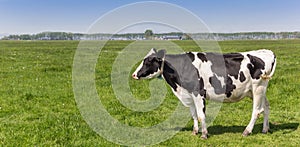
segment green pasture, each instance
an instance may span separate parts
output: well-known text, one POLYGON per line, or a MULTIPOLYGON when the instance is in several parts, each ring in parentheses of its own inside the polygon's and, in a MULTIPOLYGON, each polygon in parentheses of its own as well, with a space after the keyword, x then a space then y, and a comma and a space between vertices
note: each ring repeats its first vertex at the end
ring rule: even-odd
MULTIPOLYGON (((79 41, 0 41, 0 146, 119 146, 100 136, 90 128, 81 115, 74 98, 72 83, 72 69, 74 57, 79 41)), ((269 84, 267 95, 270 105, 270 124, 271 132, 267 134, 261 134, 263 120, 261 116, 257 121, 252 134, 246 138, 241 135, 250 120, 252 109, 252 101, 248 98, 237 103, 223 104, 221 110, 212 125, 208 129, 210 137, 206 140, 200 139, 200 135, 192 136, 192 120, 180 131, 173 137, 154 146, 300 146, 300 131, 299 127, 300 117, 300 40, 252 40, 250 41, 220 41, 219 44, 223 52, 240 52, 265 48, 273 50, 277 57, 277 65, 275 74, 269 84)), ((166 97, 161 105, 153 111, 147 112, 137 112, 124 107, 115 97, 111 84, 111 75, 112 65, 119 52, 133 41, 109 41, 100 53, 98 62, 95 69, 95 84, 100 100, 110 115, 120 122, 129 126, 148 127, 158 124, 168 118, 178 104, 178 101, 169 88, 166 97)), ((131 90, 134 95, 145 100, 150 96, 148 87, 149 81, 135 81, 131 79, 129 74, 129 83, 132 88, 131 90)), ((199 51, 199 47, 192 41, 172 41, 186 51, 199 51)))

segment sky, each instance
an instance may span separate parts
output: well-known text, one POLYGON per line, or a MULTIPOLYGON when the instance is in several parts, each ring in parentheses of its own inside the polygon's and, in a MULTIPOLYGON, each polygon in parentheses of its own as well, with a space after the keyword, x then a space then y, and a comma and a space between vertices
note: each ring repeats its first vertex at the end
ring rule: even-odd
MULTIPOLYGON (((87 32, 90 27, 94 23, 105 14, 117 8, 136 2, 144 2, 137 0, 0 0, 0 34, 30 34, 48 31, 55 31, 76 32, 83 33, 87 32)), ((163 0, 163 2, 174 4, 187 10, 199 17, 207 26, 211 32, 231 33, 234 32, 260 32, 265 31, 269 32, 300 31, 300 1, 298 0, 163 0)), ((143 27, 136 27, 136 30, 131 28, 133 32, 144 32, 143 27)), ((141 15, 146 12, 140 11, 141 15)), ((120 21, 127 18, 120 18, 120 21)), ((178 14, 174 14, 175 19, 178 14)), ((162 27, 160 31, 161 31, 165 28, 162 27)))

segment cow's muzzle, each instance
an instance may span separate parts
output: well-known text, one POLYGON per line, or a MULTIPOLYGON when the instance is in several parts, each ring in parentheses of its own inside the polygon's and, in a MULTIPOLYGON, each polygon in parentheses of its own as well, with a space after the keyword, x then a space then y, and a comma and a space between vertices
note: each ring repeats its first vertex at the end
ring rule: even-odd
POLYGON ((137 74, 133 73, 132 76, 132 78, 138 80, 139 78, 138 79, 137 74))

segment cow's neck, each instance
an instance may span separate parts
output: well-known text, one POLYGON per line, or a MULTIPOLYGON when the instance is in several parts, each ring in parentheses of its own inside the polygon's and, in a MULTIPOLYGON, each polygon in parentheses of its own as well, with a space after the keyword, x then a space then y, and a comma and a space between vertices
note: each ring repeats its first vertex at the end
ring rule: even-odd
POLYGON ((177 85, 181 85, 180 82, 179 75, 176 70, 172 65, 172 63, 169 63, 171 62, 165 60, 162 64, 161 66, 162 68, 162 73, 163 77, 170 86, 176 91, 177 87, 177 85))

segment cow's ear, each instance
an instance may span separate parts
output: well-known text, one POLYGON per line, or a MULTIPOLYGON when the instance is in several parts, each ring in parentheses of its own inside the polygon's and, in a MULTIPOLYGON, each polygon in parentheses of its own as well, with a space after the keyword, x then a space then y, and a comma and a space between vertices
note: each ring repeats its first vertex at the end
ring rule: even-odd
POLYGON ((144 58, 144 59, 148 57, 153 54, 156 54, 157 52, 155 48, 152 48, 147 54, 144 58))
POLYGON ((154 48, 153 48, 150 50, 154 52, 157 53, 157 50, 154 48))
POLYGON ((164 50, 160 50, 157 52, 157 56, 158 60, 162 60, 165 56, 166 52, 166 50, 162 49, 164 50))

